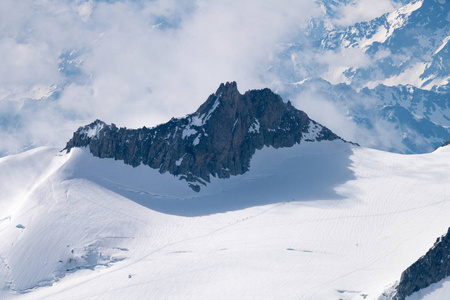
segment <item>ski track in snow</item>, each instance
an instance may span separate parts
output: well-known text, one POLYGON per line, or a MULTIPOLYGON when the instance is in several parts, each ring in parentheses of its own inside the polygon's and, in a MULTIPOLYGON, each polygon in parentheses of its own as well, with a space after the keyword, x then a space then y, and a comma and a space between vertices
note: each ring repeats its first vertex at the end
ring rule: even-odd
POLYGON ((0 197, 0 207, 5 208, 0 215, 0 248, 0 298, 15 299, 269 299, 375 299, 390 285, 399 279, 401 272, 429 249, 437 237, 447 231, 450 207, 447 195, 450 179, 449 146, 430 154, 418 155, 400 155, 362 148, 336 142, 304 143, 293 148, 279 149, 265 148, 254 156, 248 173, 225 180, 214 179, 200 194, 192 193, 184 181, 144 166, 133 168, 116 161, 91 157, 86 150, 75 149, 69 154, 58 154, 56 149, 42 148, 0 160, 0 180, 9 181, 9 185, 0 185, 0 191, 8 197, 0 197), (68 266, 67 262, 74 261, 76 269, 62 270, 58 259, 68 266), (14 170, 16 177, 12 178, 1 170, 14 170))

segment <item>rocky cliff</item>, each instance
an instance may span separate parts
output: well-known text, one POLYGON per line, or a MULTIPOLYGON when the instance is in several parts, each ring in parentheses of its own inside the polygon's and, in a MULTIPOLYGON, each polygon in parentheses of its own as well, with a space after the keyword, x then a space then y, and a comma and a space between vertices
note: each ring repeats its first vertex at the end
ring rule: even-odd
POLYGON ((393 299, 398 300, 402 300, 415 292, 427 287, 432 284, 438 282, 446 277, 450 276, 450 227, 447 234, 437 239, 433 247, 423 256, 402 273, 400 281, 396 289, 396 293, 393 299))
POLYGON ((133 166, 144 164, 158 170, 162 173, 167 172, 187 181, 193 190, 198 191, 210 181, 210 176, 224 178, 245 173, 249 168, 251 156, 257 151, 267 145, 275 148, 290 147, 302 141, 311 141, 332 140, 340 138, 326 128, 310 119, 305 113, 293 107, 290 102, 286 103, 269 89, 251 90, 242 95, 238 91, 236 82, 223 84, 201 105, 196 112, 183 118, 174 118, 164 124, 151 128, 144 127, 137 129, 118 128, 114 124, 108 125, 99 120, 78 129, 64 149, 68 151, 74 147, 88 147, 93 155, 102 158, 113 158, 133 166))

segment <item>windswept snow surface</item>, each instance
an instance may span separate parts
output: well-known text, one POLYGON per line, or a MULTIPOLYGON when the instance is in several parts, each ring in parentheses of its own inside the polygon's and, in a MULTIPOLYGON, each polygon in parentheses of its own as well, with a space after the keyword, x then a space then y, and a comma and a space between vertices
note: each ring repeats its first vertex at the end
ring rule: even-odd
POLYGON ((68 155, 51 148, 42 148, 0 159, 0 299, 376 299, 385 289, 399 279, 401 272, 428 250, 438 236, 446 232, 449 225, 450 147, 443 147, 433 153, 420 155, 400 155, 357 147, 340 141, 307 143, 284 149, 265 148, 255 154, 248 173, 225 180, 215 179, 199 193, 193 192, 184 181, 144 166, 133 168, 117 161, 92 157, 86 149, 73 149, 68 155))

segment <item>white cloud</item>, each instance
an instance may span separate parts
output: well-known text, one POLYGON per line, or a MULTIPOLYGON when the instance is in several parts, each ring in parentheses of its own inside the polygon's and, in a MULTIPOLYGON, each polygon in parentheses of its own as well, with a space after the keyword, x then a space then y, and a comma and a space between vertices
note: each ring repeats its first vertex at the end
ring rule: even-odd
MULTIPOLYGON (((222 82, 236 80, 241 91, 274 85, 274 75, 268 71, 270 59, 279 44, 297 40, 305 20, 321 13, 313 0, 287 0, 269 1, 247 0, 238 1, 224 0, 156 0, 152 1, 36 0, 1 0, 0 5, 0 55, 4 58, 0 72, 0 137, 2 141, 0 153, 16 152, 28 147, 49 144, 62 147, 76 128, 98 118, 121 126, 134 127, 158 125, 174 116, 181 116, 194 111, 222 82), (50 99, 24 101, 25 98, 40 99, 39 95, 50 95, 58 87, 50 99), (65 60, 61 66, 60 56, 65 60)), ((368 136, 337 106, 312 96, 299 102, 311 116, 350 140, 357 140, 362 136, 368 136)), ((324 76, 332 82, 342 82, 343 78, 335 78, 336 70, 368 66, 372 63, 367 55, 356 49, 345 49, 339 53, 327 52, 320 56, 305 57, 305 51, 299 54, 298 60, 311 59, 330 67, 324 76)), ((361 0, 344 7, 339 23, 359 21, 376 16, 394 7, 390 1, 373 2, 361 0)))
POLYGON ((346 108, 341 106, 340 107, 331 101, 323 98, 312 91, 304 92, 298 95, 293 101, 294 106, 301 110, 305 111, 309 117, 327 127, 340 136, 345 139, 353 141, 357 141, 356 136, 357 126, 350 117, 346 115, 346 108))
POLYGON ((384 14, 385 13, 390 12, 400 7, 399 3, 392 0, 379 0, 375 1, 371 0, 354 0, 343 6, 339 12, 339 17, 333 20, 333 23, 340 26, 349 26, 355 24, 353 23, 368 21, 384 14))
POLYGON ((342 48, 337 51, 326 51, 322 53, 318 54, 317 61, 326 65, 328 70, 320 76, 333 84, 344 83, 349 83, 349 80, 344 74, 345 71, 350 69, 365 68, 372 64, 372 60, 369 55, 368 55, 359 48, 342 48))
POLYGON ((39 42, 29 43, 20 43, 11 38, 4 38, 0 44, 0 57, 2 57, 2 64, 0 74, 0 80, 2 87, 23 88, 38 84, 46 84, 52 82, 57 81, 59 77, 57 61, 57 58, 46 43, 39 42))
MULTIPOLYGON (((309 10, 314 7, 304 1, 285 1, 268 4, 247 0, 238 2, 223 1, 198 1, 194 12, 183 20, 178 27, 165 29, 149 28, 145 16, 137 17, 136 13, 117 6, 106 6, 98 10, 98 14, 112 15, 111 20, 122 18, 125 28, 111 24, 105 27, 109 29, 96 43, 90 56, 86 58, 84 67, 88 73, 94 74, 93 85, 96 92, 93 101, 124 101, 145 105, 141 110, 150 111, 157 106, 171 112, 170 115, 181 115, 194 110, 217 88, 220 82, 236 80, 241 90, 268 86, 263 77, 267 66, 265 62, 277 42, 296 32, 302 20, 298 15, 299 11, 309 10), (108 80, 112 80, 113 87, 107 85, 108 80), (122 82, 118 85, 117 76, 122 82)), ((133 117, 133 126, 148 124, 148 120, 142 120, 140 124, 134 124, 139 120, 133 117)), ((127 123, 122 111, 119 123, 127 123)))
POLYGON ((319 61, 328 65, 335 66, 341 66, 357 68, 361 68, 368 67, 371 63, 371 57, 358 48, 344 48, 339 50, 339 52, 331 51, 326 51, 320 54, 318 58, 319 61))
POLYGON ((6 122, 1 135, 6 134, 11 141, 3 144, 1 151, 8 151, 8 143, 14 151, 28 145, 55 144, 64 145, 68 132, 73 131, 80 125, 98 118, 126 127, 151 126, 168 120, 173 116, 181 116, 194 111, 222 82, 236 80, 241 91, 269 86, 271 77, 267 72, 267 59, 278 43, 287 41, 299 31, 307 17, 319 12, 313 1, 284 0, 272 1, 243 0, 238 2, 229 0, 207 0, 103 1, 81 0, 52 1, 48 0, 25 1, 3 0, 0 4, 0 55, 5 58, 0 73, 0 106, 9 101, 22 101, 34 90, 47 91, 46 87, 59 86, 58 94, 53 95, 54 99, 37 106, 34 116, 20 106, 9 107, 10 111, 4 113, 17 116, 14 124, 6 122), (65 55, 65 69, 60 69, 60 54, 65 55), (57 124, 71 122, 71 130, 57 124), (12 126, 21 132, 11 134, 12 126), (73 50, 77 51, 74 58, 69 53, 73 50), (59 128, 58 134, 48 132, 59 128))
POLYGON ((346 98, 341 101, 329 99, 325 99, 320 93, 312 88, 299 94, 292 100, 295 107, 306 112, 309 117, 317 121, 327 127, 335 133, 346 140, 358 143, 366 147, 386 150, 389 151, 396 149, 396 151, 405 152, 408 150, 402 143, 402 137, 403 133, 397 128, 395 124, 387 121, 378 113, 377 102, 373 99, 368 98, 360 99, 346 98), (353 109, 368 111, 365 115, 370 123, 371 128, 369 129, 363 124, 357 124, 354 119, 350 116, 349 111, 353 109))

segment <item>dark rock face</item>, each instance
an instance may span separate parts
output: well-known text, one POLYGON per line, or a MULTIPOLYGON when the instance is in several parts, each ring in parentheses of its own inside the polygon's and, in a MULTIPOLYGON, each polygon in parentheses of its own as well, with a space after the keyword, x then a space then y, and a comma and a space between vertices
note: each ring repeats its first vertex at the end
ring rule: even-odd
POLYGON ((408 296, 420 290, 449 276, 450 276, 450 227, 447 234, 437 239, 433 247, 423 256, 402 273, 400 281, 396 289, 396 293, 393 299, 402 300, 408 296))
POLYGON ((114 124, 108 125, 99 120, 78 129, 64 149, 68 151, 74 147, 88 147, 93 155, 102 158, 113 158, 135 167, 141 164, 147 165, 163 173, 168 172, 187 181, 193 190, 199 191, 201 186, 210 181, 210 175, 222 178, 242 174, 248 170, 251 158, 254 153, 265 146, 280 147, 290 147, 301 141, 315 141, 339 139, 339 137, 326 128, 308 118, 305 113, 296 109, 289 103, 284 103, 280 97, 268 89, 247 91, 243 96, 238 91, 236 82, 220 84, 216 93, 211 95, 204 104, 200 106, 196 112, 180 119, 174 118, 168 122, 153 128, 144 128, 137 129, 117 128, 114 124))
POLYGON ((450 145, 450 140, 447 141, 440 146, 435 149, 436 150, 440 148, 445 147, 450 145))

